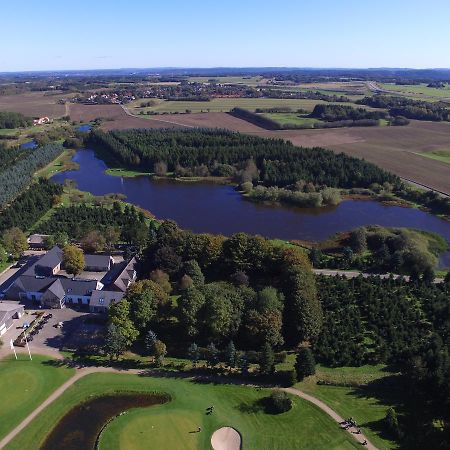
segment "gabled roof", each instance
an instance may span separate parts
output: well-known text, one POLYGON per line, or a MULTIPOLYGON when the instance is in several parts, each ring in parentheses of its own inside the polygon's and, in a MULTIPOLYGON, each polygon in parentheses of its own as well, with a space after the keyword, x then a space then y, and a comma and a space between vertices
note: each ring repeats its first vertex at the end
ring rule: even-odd
POLYGON ((53 248, 41 257, 40 257, 38 261, 31 266, 25 271, 24 275, 32 276, 39 275, 39 268, 48 268, 53 269, 62 263, 63 257, 63 252, 58 246, 54 246, 53 248))
POLYGON ((85 261, 85 267, 109 267, 111 260, 111 256, 109 255, 98 255, 86 254, 88 255, 84 255, 85 261))
POLYGON ((14 282, 10 289, 14 287, 19 290, 25 292, 42 292, 49 288, 50 285, 55 281, 56 277, 38 277, 34 276, 22 275, 14 282))
POLYGON ((124 292, 113 291, 103 290, 95 290, 92 294, 90 301, 90 306, 102 307, 109 308, 110 304, 121 300, 124 296, 124 292))
POLYGON ((119 290, 125 292, 131 282, 134 280, 134 276, 137 263, 136 259, 134 257, 128 262, 123 262, 120 271, 111 284, 111 288, 112 287, 119 290))
POLYGON ((56 298, 60 299, 60 300, 64 298, 65 294, 65 290, 62 284, 60 279, 56 279, 50 286, 44 295, 45 297, 48 293, 52 293, 56 298))
POLYGON ((24 306, 16 302, 2 302, 4 301, 0 302, 0 312, 10 312, 14 313, 18 310, 23 310, 24 308, 24 306))
POLYGON ((78 279, 60 278, 60 280, 66 294, 66 295, 77 296, 90 296, 93 291, 97 288, 97 280, 84 280, 78 279))
POLYGON ((24 306, 19 304, 16 302, 0 302, 0 325, 1 325, 5 322, 11 317, 13 317, 16 312, 21 311, 23 312, 24 308, 24 306))

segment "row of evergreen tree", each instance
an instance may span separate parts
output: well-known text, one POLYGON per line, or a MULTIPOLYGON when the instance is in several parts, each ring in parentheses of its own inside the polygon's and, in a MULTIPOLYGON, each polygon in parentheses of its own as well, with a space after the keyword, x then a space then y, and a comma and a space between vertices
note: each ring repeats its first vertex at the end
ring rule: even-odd
POLYGON ((381 108, 388 109, 390 116, 402 116, 411 119, 431 121, 450 121, 450 109, 447 104, 440 102, 431 102, 409 99, 405 97, 381 95, 376 95, 369 97, 365 97, 362 99, 357 101, 357 103, 367 105, 376 108, 381 108))
POLYGON ((18 227, 22 229, 27 230, 54 205, 58 198, 62 193, 62 186, 51 182, 45 179, 41 178, 38 182, 18 196, 4 211, 0 212, 0 233, 12 227, 18 227))
POLYGON ((0 111, 0 129, 11 129, 29 126, 33 124, 33 118, 27 117, 20 113, 14 112, 4 112, 0 111))
POLYGON ((2 171, 0 173, 0 207, 13 200, 27 187, 31 184, 35 172, 49 163, 62 153, 63 149, 61 145, 54 143, 36 149, 23 157, 2 171))

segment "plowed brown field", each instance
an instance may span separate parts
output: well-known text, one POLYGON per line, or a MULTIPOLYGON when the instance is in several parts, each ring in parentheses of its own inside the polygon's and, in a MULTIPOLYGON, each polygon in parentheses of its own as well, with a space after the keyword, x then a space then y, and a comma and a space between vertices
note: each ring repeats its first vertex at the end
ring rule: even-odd
POLYGON ((46 116, 53 118, 62 117, 65 113, 65 108, 64 104, 58 104, 58 101, 62 98, 67 98, 67 95, 59 94, 51 94, 47 95, 42 92, 29 92, 29 93, 7 96, 0 96, 0 111, 18 112, 31 117, 42 117, 46 116))

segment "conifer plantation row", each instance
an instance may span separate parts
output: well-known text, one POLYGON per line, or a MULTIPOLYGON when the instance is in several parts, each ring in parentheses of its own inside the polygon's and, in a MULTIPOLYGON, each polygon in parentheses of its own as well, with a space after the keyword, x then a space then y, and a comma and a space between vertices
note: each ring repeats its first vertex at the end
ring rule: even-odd
POLYGON ((343 188, 360 187, 368 187, 374 183, 382 184, 388 182, 396 185, 400 182, 399 178, 366 161, 320 148, 297 148, 290 143, 279 139, 265 139, 223 130, 177 130, 173 129, 155 130, 134 129, 130 130, 108 132, 96 131, 91 134, 90 144, 101 150, 103 155, 108 159, 108 163, 149 172, 158 172, 158 165, 164 164, 168 172, 177 172, 187 168, 206 167, 208 173, 220 176, 226 168, 231 166, 231 170, 244 170, 250 160, 254 162, 259 173, 253 174, 254 181, 260 180, 267 186, 276 186, 283 187, 302 180, 318 185, 343 188))
POLYGON ((4 168, 0 169, 0 208, 13 200, 27 187, 31 184, 35 172, 48 164, 61 154, 63 150, 61 144, 56 143, 52 143, 36 149, 23 156, 4 168))

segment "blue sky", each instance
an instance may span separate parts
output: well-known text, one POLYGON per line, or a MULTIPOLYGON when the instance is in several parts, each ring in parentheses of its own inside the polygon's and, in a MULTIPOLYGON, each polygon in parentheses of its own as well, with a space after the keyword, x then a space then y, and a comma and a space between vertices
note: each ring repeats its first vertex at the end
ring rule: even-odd
POLYGON ((0 0, 0 71, 142 67, 292 66, 297 67, 450 67, 450 0, 379 0, 370 2, 365 0, 292 0, 288 1, 246 0, 211 1, 181 0, 81 0, 69 2, 61 0, 0 0))

